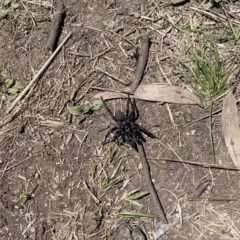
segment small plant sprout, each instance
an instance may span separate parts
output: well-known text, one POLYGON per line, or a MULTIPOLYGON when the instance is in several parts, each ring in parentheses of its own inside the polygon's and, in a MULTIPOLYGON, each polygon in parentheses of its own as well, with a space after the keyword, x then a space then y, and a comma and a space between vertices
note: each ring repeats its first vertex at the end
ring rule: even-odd
POLYGON ((149 193, 148 191, 140 192, 140 190, 138 189, 136 189, 131 191, 125 195, 124 199, 128 201, 138 200, 150 194, 149 193))
POLYGON ((234 38, 237 42, 240 38, 240 27, 236 28, 233 32, 234 38))
POLYGON ((113 30, 111 31, 117 32, 123 29, 123 26, 119 25, 119 23, 114 21, 110 21, 112 20, 108 21, 103 21, 103 25, 105 25, 108 30, 113 30))
POLYGON ((90 170, 89 177, 90 175, 90 179, 93 183, 94 182, 96 175, 97 167, 96 166, 92 166, 90 170))
POLYGON ((109 152, 107 157, 107 161, 109 165, 112 164, 116 156, 117 150, 115 149, 114 151, 111 147, 109 150, 109 152))
POLYGON ((3 6, 0 6, 0 20, 5 18, 6 17, 7 17, 9 11, 18 9, 19 8, 19 4, 10 0, 6 0, 3 2, 3 6))
POLYGON ((108 176, 106 176, 101 185, 101 188, 104 189, 108 189, 114 186, 123 181, 123 179, 118 177, 110 179, 108 176))
POLYGON ((29 194, 25 193, 20 193, 19 195, 19 199, 20 201, 25 203, 27 201, 31 199, 31 196, 29 194))
POLYGON ((236 70, 236 67, 233 60, 228 63, 223 61, 220 56, 219 52, 216 47, 214 47, 211 43, 209 47, 201 47, 191 48, 187 54, 186 59, 180 62, 179 71, 183 76, 185 81, 187 82, 204 103, 211 102, 217 97, 229 89, 232 83, 232 77, 236 70))
POLYGON ((96 221, 100 221, 104 218, 103 217, 102 207, 98 207, 100 208, 92 214, 91 219, 95 220, 96 221))
POLYGON ((209 0, 204 4, 204 8, 208 8, 206 9, 213 7, 214 5, 221 4, 219 3, 223 1, 221 0, 209 0))
POLYGON ((3 5, 5 6, 3 7, 7 9, 8 8, 14 9, 12 10, 19 8, 19 4, 10 0, 5 0, 3 5))
POLYGON ((1 90, 3 93, 15 95, 19 92, 21 88, 20 83, 20 82, 15 80, 11 78, 5 73, 0 73, 0 80, 1 90))
POLYGON ((93 111, 97 111, 101 108, 102 104, 102 101, 98 99, 97 100, 87 101, 87 100, 81 105, 74 105, 68 104, 67 107, 70 114, 74 116, 78 116, 84 114, 91 113, 93 111))
POLYGON ((117 164, 117 165, 114 169, 114 171, 112 175, 111 174, 111 178, 114 178, 118 172, 121 166, 122 160, 120 160, 117 164))

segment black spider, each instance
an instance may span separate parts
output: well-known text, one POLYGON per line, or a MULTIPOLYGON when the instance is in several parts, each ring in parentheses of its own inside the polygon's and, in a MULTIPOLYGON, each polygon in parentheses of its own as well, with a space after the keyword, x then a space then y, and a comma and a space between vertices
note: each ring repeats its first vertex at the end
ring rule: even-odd
POLYGON ((104 100, 101 98, 104 107, 111 118, 116 122, 117 126, 113 127, 108 133, 105 138, 106 140, 110 133, 114 134, 112 141, 120 140, 118 139, 121 138, 123 143, 127 143, 135 149, 137 149, 137 143, 140 144, 145 141, 145 139, 143 135, 144 134, 152 138, 157 138, 150 132, 146 129, 134 122, 139 118, 139 113, 135 103, 135 102, 134 98, 132 103, 129 97, 128 98, 126 108, 126 114, 120 111, 116 112, 115 116, 113 115, 111 111, 107 106, 104 100), (131 110, 129 109, 130 107, 131 105, 131 110))

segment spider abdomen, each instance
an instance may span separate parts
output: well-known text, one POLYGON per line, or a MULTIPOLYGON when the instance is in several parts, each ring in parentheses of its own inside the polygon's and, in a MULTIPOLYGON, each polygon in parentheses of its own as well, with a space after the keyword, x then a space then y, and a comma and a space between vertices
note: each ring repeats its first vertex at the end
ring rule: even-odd
POLYGON ((137 126, 132 122, 128 120, 127 121, 123 121, 119 123, 118 133, 119 137, 121 137, 123 141, 124 142, 129 143, 131 145, 135 143, 135 142, 139 142, 139 140, 144 140, 144 139, 141 132, 139 130, 137 126))

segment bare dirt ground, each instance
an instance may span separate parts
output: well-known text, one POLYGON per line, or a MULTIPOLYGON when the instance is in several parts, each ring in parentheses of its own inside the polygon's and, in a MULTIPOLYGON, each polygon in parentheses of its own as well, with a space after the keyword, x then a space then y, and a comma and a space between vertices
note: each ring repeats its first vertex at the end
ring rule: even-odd
MULTIPOLYGON (((71 31, 72 36, 28 95, 7 115, 6 111, 15 97, 1 92, 0 167, 0 239, 113 239, 119 232, 118 227, 125 223, 132 227, 138 226, 148 239, 154 239, 153 234, 157 219, 136 217, 132 218, 122 218, 117 215, 122 211, 132 211, 155 214, 155 210, 150 196, 145 197, 135 203, 123 199, 125 194, 135 189, 147 191, 138 155, 130 147, 111 144, 102 145, 107 129, 109 118, 104 109, 77 117, 70 116, 67 106, 73 100, 75 105, 91 99, 99 91, 95 88, 114 89, 122 88, 121 84, 96 69, 103 69, 126 81, 132 82, 137 61, 135 57, 138 51, 143 30, 147 30, 150 35, 151 45, 147 68, 142 82, 183 86, 183 80, 175 69, 176 60, 184 51, 188 38, 196 41, 205 29, 216 36, 216 42, 221 49, 239 52, 239 42, 230 39, 229 19, 236 23, 240 23, 240 5, 238 1, 223 1, 221 5, 201 13, 201 1, 189 1, 182 5, 173 6, 167 1, 146 1, 145 11, 141 10, 141 1, 93 1, 65 0, 66 16, 60 42, 71 31), (183 29, 189 29, 190 19, 196 19, 203 28, 187 36, 170 24, 169 17, 183 29), (115 186, 105 187, 107 177, 121 180, 115 186), (75 90, 77 96, 70 98, 75 90), (111 159, 113 151, 117 152, 111 159)), ((145 149, 151 168, 153 180, 166 212, 174 211, 179 217, 179 223, 160 239, 240 239, 239 204, 240 178, 238 171, 211 168, 174 162, 169 160, 185 161, 201 163, 213 163, 209 132, 209 118, 186 125, 209 113, 199 106, 159 103, 136 100, 140 115, 138 122, 155 134, 160 140, 147 139, 145 149), (210 188, 198 198, 192 198, 198 186, 209 181, 210 188)), ((0 72, 4 72, 21 82, 23 89, 52 53, 45 49, 54 11, 52 1, 29 1, 21 0, 19 9, 9 12, 5 19, 0 20, 0 72)), ((220 115, 215 115, 213 130, 217 164, 233 166, 222 137, 220 115)), ((107 101, 108 105, 112 110, 125 109, 126 99, 107 101)), ((214 104, 214 110, 221 108, 221 98, 214 104)))

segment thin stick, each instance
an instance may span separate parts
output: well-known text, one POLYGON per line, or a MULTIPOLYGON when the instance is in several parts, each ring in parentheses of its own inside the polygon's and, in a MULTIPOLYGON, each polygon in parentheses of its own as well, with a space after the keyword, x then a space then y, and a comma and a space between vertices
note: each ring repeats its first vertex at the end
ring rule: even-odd
POLYGON ((169 115, 171 122, 172 123, 174 128, 176 129, 177 127, 174 121, 174 119, 170 108, 168 103, 166 103, 166 105, 169 115))
POLYGON ((58 115, 60 115, 67 104, 67 103, 71 101, 75 101, 76 104, 77 101, 81 101, 80 100, 83 96, 76 101, 75 100, 76 95, 80 88, 85 84, 86 84, 86 83, 89 78, 96 70, 94 68, 93 70, 89 72, 87 76, 82 79, 79 85, 75 88, 74 89, 72 93, 71 94, 69 100, 68 97, 62 106, 58 113, 58 115))
POLYGON ((194 193, 194 196, 199 197, 202 195, 211 184, 211 183, 207 181, 208 182, 201 183, 197 188, 194 193))
POLYGON ((100 201, 93 193, 90 189, 86 181, 83 181, 84 186, 87 191, 93 199, 97 205, 98 203, 99 205, 100 201))
MULTIPOLYGON (((215 11, 213 15, 211 12, 210 12, 202 10, 198 8, 192 7, 189 8, 191 9, 204 14, 213 18, 213 20, 217 21, 219 17, 220 18, 224 20, 226 20, 228 19, 224 16, 220 14, 217 14, 215 11)), ((239 22, 234 20, 231 20, 231 22, 237 25, 239 25, 239 22)))
MULTIPOLYGON (((83 138, 81 142, 80 143, 77 154, 77 161, 79 164, 80 149, 81 151, 82 146, 88 135, 88 133, 87 131, 83 138)), ((75 136, 77 136, 76 134, 75 136)))
POLYGON ((199 121, 203 120, 211 116, 212 115, 214 115, 219 113, 223 110, 221 109, 219 109, 215 111, 210 114, 204 116, 198 119, 194 120, 191 122, 183 126, 186 127, 187 127, 187 126, 199 121))
POLYGON ((238 201, 238 199, 236 198, 226 198, 222 197, 224 198, 216 197, 202 197, 194 196, 191 196, 187 197, 187 200, 190 201, 200 201, 202 200, 207 201, 205 200, 210 201, 238 201))
POLYGON ((225 170, 236 171, 240 171, 240 168, 237 168, 229 166, 216 164, 201 163, 197 162, 188 161, 173 159, 157 158, 149 158, 149 160, 155 160, 164 161, 175 162, 191 165, 193 165, 205 168, 212 168, 225 170))
POLYGON ((211 102, 210 112, 209 127, 209 131, 211 146, 212 150, 213 158, 214 163, 216 163, 215 150, 213 135, 213 113, 212 115, 213 107, 213 102, 211 102))
POLYGON ((10 122, 19 114, 20 114, 22 107, 19 106, 19 107, 15 109, 12 113, 6 116, 0 124, 0 128, 1 128, 5 125, 10 122))
MULTIPOLYGON (((127 92, 122 91, 124 90, 118 89, 120 90, 116 89, 104 88, 92 86, 90 87, 89 88, 89 89, 93 89, 98 90, 112 92, 123 93, 127 94, 131 96, 133 94, 131 94, 127 92)), ((126 97, 127 99, 127 96, 126 97)))
MULTIPOLYGON (((209 114, 204 116, 189 123, 183 126, 186 127, 189 125, 194 123, 205 119, 211 116, 212 115, 216 115, 221 113, 222 112, 222 108, 218 109, 215 111, 211 113, 213 114, 209 114)), ((223 94, 216 99, 218 99, 227 93, 228 91, 227 92, 223 94)), ((236 99, 236 103, 237 105, 240 101, 240 99, 238 99, 237 101, 236 99)))
MULTIPOLYGON (((22 161, 13 165, 9 167, 8 166, 8 162, 7 164, 4 169, 5 170, 0 170, 0 171, 2 174, 1 178, 5 172, 10 170, 15 167, 23 163, 24 162, 28 161, 28 160, 34 156, 35 156, 35 154, 33 155, 28 157, 22 161)), ((43 149, 39 150, 42 151, 42 150, 43 149)))
POLYGON ((128 85, 128 83, 127 83, 123 80, 113 75, 102 69, 98 68, 98 70, 102 73, 103 73, 108 76, 117 81, 118 81, 124 85, 128 85))
POLYGON ((222 9, 227 19, 228 23, 233 35, 234 35, 235 39, 236 40, 237 40, 236 35, 236 34, 229 19, 227 16, 227 14, 225 10, 224 5, 223 5, 220 3, 222 9))
POLYGON ((9 113, 14 107, 24 96, 29 90, 34 83, 37 82, 37 81, 41 75, 48 67, 51 62, 55 57, 62 47, 68 40, 72 34, 71 31, 64 39, 54 52, 52 54, 39 71, 33 78, 25 88, 18 96, 13 102, 9 108, 6 113, 9 113))
POLYGON ((150 168, 146 158, 146 155, 144 149, 143 144, 138 144, 137 142, 137 148, 141 161, 144 172, 146 182, 148 186, 148 188, 154 202, 156 209, 157 207, 158 214, 160 218, 163 223, 168 223, 167 219, 164 212, 162 205, 156 191, 153 183, 152 180, 150 172, 150 168))
MULTIPOLYGON (((222 111, 222 109, 219 109, 215 111, 210 114, 204 116, 189 123, 183 126, 186 127, 189 125, 194 123, 205 119, 211 116, 211 115, 215 115, 221 113, 222 111)), ((240 100, 239 98, 236 102, 236 104, 240 102, 240 100)))

